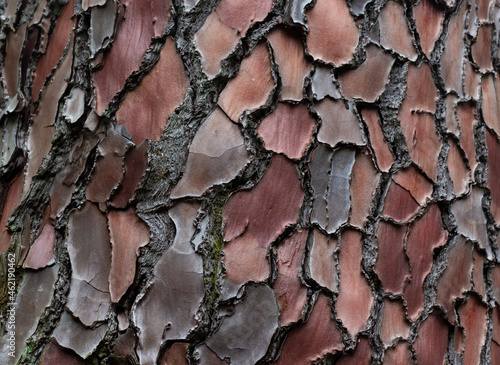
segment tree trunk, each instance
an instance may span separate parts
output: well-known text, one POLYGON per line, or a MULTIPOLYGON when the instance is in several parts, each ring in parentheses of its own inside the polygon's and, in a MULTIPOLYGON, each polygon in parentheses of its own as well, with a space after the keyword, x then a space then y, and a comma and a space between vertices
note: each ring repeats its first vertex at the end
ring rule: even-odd
POLYGON ((490 0, 418 0, 414 2, 343 0, 219 0, 4 0, 1 4, 1 218, 0 253, 1 364, 378 364, 500 364, 500 86, 499 71, 500 5, 490 0))

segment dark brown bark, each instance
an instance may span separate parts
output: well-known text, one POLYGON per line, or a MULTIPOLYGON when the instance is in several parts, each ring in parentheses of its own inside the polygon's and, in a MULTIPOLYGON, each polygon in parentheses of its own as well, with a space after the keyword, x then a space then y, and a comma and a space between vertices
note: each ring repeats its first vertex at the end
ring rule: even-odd
POLYGON ((499 71, 500 6, 489 0, 422 0, 411 2, 351 0, 255 1, 231 0, 4 0, 0 5, 1 126, 0 191, 1 364, 312 364, 500 364, 500 156, 499 71))

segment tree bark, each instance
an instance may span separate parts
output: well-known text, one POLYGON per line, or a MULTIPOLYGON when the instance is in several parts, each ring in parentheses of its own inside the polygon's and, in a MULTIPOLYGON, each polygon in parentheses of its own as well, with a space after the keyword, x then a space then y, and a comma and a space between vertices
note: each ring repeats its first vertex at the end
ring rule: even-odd
POLYGON ((458 0, 381 1, 357 0, 267 0, 257 1, 223 0, 4 0, 1 5, 1 182, 0 253, 1 364, 500 364, 500 117, 499 46, 500 7, 494 1, 458 0))

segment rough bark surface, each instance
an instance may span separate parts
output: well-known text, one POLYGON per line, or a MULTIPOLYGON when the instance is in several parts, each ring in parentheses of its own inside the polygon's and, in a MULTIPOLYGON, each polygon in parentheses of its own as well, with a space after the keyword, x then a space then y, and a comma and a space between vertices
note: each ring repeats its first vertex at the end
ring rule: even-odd
POLYGON ((494 0, 261 0, 1 0, 0 5, 0 209, 0 364, 466 364, 500 364, 500 5, 494 0), (15 332, 9 326, 15 316, 15 332))

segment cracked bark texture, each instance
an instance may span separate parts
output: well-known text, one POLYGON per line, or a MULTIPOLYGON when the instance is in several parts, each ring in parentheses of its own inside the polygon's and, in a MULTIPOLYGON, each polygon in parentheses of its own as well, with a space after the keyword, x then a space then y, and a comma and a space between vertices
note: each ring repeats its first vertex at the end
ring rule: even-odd
POLYGON ((1 0, 0 5, 0 281, 0 364, 465 364, 500 364, 500 7, 494 0, 261 0, 1 0), (7 258, 14 253, 17 309, 14 357, 9 354, 7 258))

